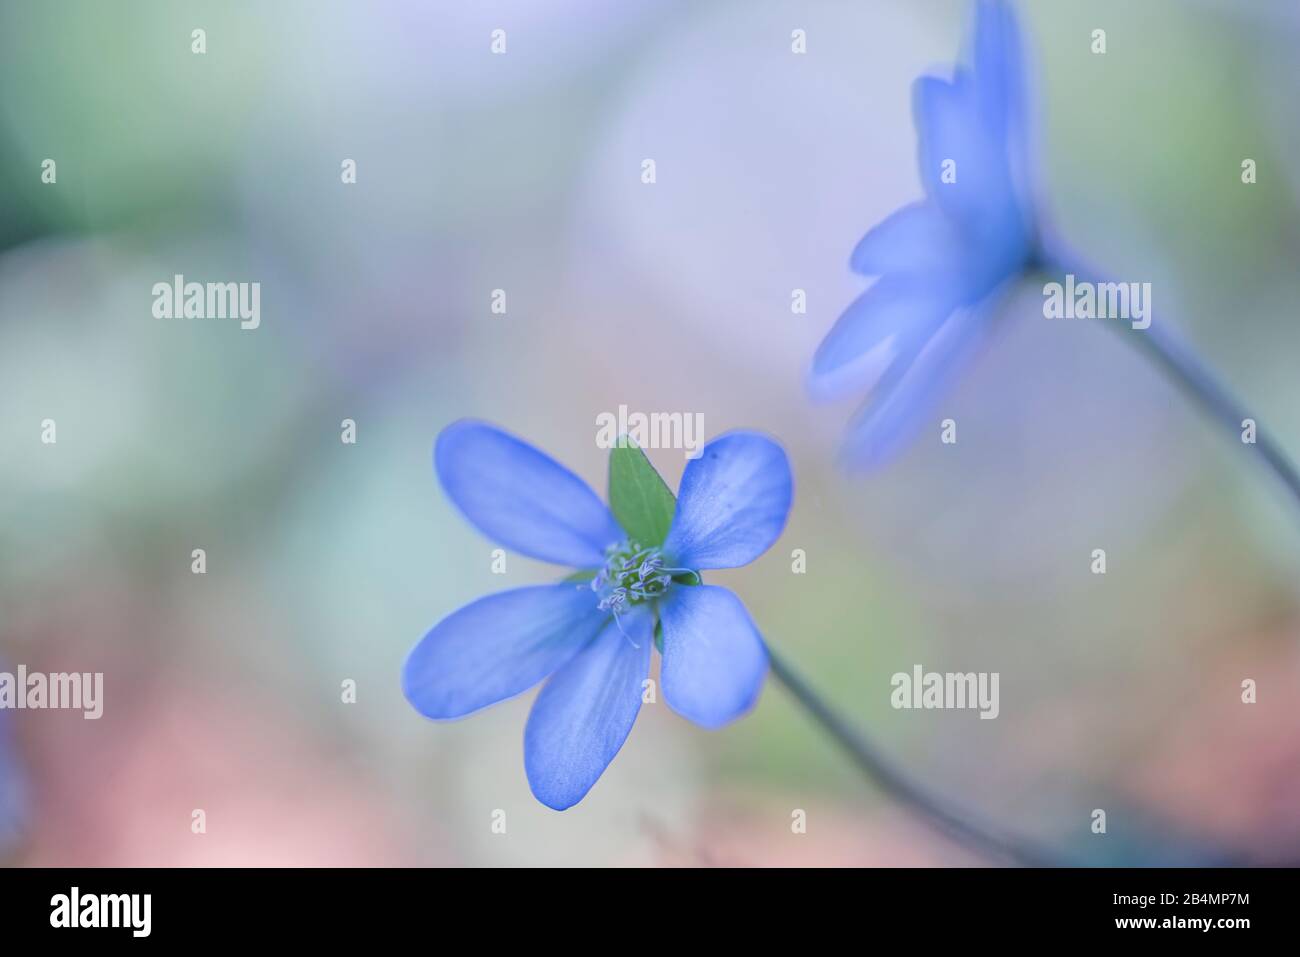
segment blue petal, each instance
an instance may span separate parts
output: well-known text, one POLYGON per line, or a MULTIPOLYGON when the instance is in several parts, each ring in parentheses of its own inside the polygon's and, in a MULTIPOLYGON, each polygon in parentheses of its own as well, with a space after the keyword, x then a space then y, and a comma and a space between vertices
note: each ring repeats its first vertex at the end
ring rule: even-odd
POLYGON ((850 264, 853 270, 865 275, 929 276, 953 269, 960 262, 963 251, 959 239, 938 206, 932 202, 920 202, 906 206, 892 214, 872 229, 858 244, 852 254, 850 264))
POLYGON ((1006 137, 1024 128, 1027 108, 1026 68, 1019 26, 1014 10, 1004 0, 977 0, 975 21, 974 68, 981 112, 998 136, 1006 137))
POLYGON ((676 586, 660 609, 663 632, 662 687, 666 703, 677 713, 706 728, 718 728, 742 715, 754 705, 761 690, 768 664, 767 649, 743 604, 733 592, 718 586, 676 586))
POLYGON ((635 722, 642 700, 643 684, 649 673, 655 616, 644 608, 632 611, 607 624, 598 637, 552 677, 536 699, 525 730, 525 767, 530 786, 539 801, 556 810, 563 810, 582 800, 621 748, 635 722))
POLYGON ((951 384, 952 380, 983 339, 991 312, 990 303, 996 294, 976 308, 958 310, 912 362, 892 369, 851 423, 843 457, 848 465, 859 468, 874 468, 892 459, 920 432, 926 421, 933 417, 939 399, 951 384))
POLYGON ((409 702, 424 716, 439 719, 457 718, 526 691, 565 664, 595 635, 609 616, 596 608, 595 597, 587 587, 570 583, 525 587, 486 596, 454 612, 431 629, 409 654, 402 672, 403 691, 409 702))
POLYGON ((434 451, 434 467, 447 494, 473 525, 494 541, 527 556, 574 567, 595 568, 604 563, 604 549, 625 537, 608 508, 582 479, 530 445, 491 425, 464 419, 445 428, 439 436, 434 451))
POLYGON ((995 128, 981 116, 975 83, 969 71, 958 67, 952 82, 932 77, 922 77, 913 85, 921 174, 928 196, 939 204, 969 238, 994 233, 1002 227, 1001 217, 1013 199, 1005 155, 1005 143, 995 128), (948 159, 955 163, 955 182, 942 182, 943 165, 948 159))
POLYGON ((1036 171, 1028 153, 1032 135, 1030 113, 1029 69, 1016 14, 1012 6, 1002 0, 980 0, 976 9, 974 62, 976 82, 982 113, 1004 142, 1011 183, 1019 200, 1025 222, 1031 222, 1033 185, 1036 171))
POLYGON ((695 570, 738 567, 755 560, 775 542, 784 528, 792 500, 793 480, 786 454, 774 441, 756 432, 736 431, 724 434, 706 445, 699 458, 689 460, 681 481, 675 514, 663 548, 664 556, 677 566, 695 570))
POLYGON ((820 345, 814 357, 809 386, 817 396, 824 397, 842 393, 850 388, 869 388, 892 366, 909 363, 953 311, 963 292, 957 284, 937 277, 927 281, 885 276, 876 282, 845 311, 820 345))

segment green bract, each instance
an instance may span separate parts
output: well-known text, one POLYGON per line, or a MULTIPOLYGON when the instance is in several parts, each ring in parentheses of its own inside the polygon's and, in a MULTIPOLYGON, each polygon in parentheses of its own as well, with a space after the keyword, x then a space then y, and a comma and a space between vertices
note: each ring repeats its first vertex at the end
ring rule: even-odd
POLYGON ((609 465, 609 500, 611 511, 630 539, 646 547, 659 548, 666 538, 676 509, 675 497, 641 449, 625 436, 621 436, 619 443, 611 451, 609 465))

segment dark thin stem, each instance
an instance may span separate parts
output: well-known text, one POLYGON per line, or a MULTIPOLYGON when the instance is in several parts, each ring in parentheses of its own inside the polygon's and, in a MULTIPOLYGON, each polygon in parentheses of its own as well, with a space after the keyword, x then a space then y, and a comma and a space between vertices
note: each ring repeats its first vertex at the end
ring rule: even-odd
MULTIPOLYGON (((1151 327, 1137 337, 1137 345, 1145 351, 1185 393, 1194 399, 1212 417, 1221 421, 1231 433, 1239 437, 1246 418, 1253 418, 1221 383, 1188 345, 1164 327, 1153 323, 1151 327)), ((1254 444, 1245 446, 1257 454, 1296 500, 1300 503, 1300 472, 1281 447, 1257 424, 1254 444)))
MULTIPOLYGON (((1217 421, 1239 440, 1247 417, 1256 421, 1255 443, 1241 443, 1249 454, 1256 455, 1283 485, 1296 502, 1300 504, 1300 471, 1287 454, 1258 423, 1258 417, 1249 413, 1241 401, 1226 387, 1189 344, 1165 323, 1153 320, 1147 329, 1131 329, 1125 324, 1108 321, 1161 369, 1164 374, 1213 419, 1217 421)), ((1071 272, 1079 281, 1104 282, 1097 273, 1068 252, 1058 251, 1042 255, 1042 267, 1056 280, 1071 272)))
POLYGON ((911 779, 865 737, 831 708, 787 662, 768 645, 772 673, 808 713, 853 759, 856 765, 888 795, 908 807, 946 836, 982 854, 1004 862, 1033 866, 1058 866, 1066 863, 1054 854, 1017 838, 1000 833, 911 779))

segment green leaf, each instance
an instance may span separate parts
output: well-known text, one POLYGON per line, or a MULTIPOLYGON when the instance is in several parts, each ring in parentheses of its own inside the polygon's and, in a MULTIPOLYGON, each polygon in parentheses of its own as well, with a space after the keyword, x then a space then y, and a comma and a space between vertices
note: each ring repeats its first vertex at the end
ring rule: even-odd
POLYGON ((676 505, 674 496, 641 449, 624 436, 611 451, 609 473, 609 500, 614 516, 632 540, 646 547, 658 547, 664 542, 671 524, 676 505))

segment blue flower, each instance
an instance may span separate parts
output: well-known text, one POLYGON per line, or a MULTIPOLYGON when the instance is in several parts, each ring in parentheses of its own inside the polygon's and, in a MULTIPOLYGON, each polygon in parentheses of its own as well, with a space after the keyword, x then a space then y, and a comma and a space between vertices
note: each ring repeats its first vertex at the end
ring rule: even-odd
MULTIPOLYGON (((456 719, 524 692, 549 678, 534 702, 524 735, 526 773, 533 793, 543 803, 559 811, 580 802, 621 748, 639 712, 654 646, 660 648, 662 696, 670 708, 699 725, 715 729, 742 715, 755 703, 768 667, 766 646, 742 603, 732 591, 701 582, 700 571, 742 566, 762 555, 782 533, 791 503, 793 483, 786 455, 774 441, 753 432, 730 432, 713 440, 687 466, 663 541, 635 541, 620 525, 613 513, 581 479, 532 446, 488 424, 461 420, 442 431, 434 447, 434 467, 447 495, 471 523, 492 540, 523 555, 575 568, 586 573, 555 584, 518 588, 486 596, 452 613, 432 628, 410 653, 403 670, 403 692, 416 710, 433 719, 456 719)), ((671 495, 646 463, 649 472, 671 510, 671 495)))
POLYGON ((973 52, 969 64, 957 64, 951 79, 924 76, 915 82, 913 94, 920 172, 926 199, 900 209, 870 231, 851 254, 852 270, 878 279, 838 320, 815 354, 810 384, 813 392, 827 397, 851 388, 871 388, 871 397, 853 418, 844 450, 848 463, 865 467, 881 463, 898 451, 932 409, 951 375, 980 340, 1001 291, 1034 263, 1037 242, 1027 149, 1027 93, 1019 30, 1013 11, 1003 0, 977 0, 973 52))

